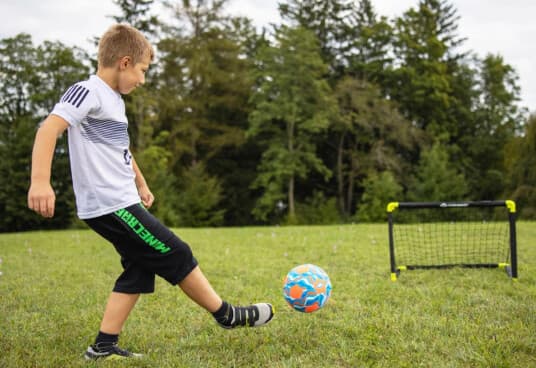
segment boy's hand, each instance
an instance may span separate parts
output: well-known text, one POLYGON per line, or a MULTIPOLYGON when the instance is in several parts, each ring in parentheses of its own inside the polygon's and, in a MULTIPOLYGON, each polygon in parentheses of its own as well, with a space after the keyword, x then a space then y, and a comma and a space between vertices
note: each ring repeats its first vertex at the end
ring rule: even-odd
POLYGON ((36 184, 32 183, 29 190, 28 195, 28 207, 44 217, 49 218, 53 217, 54 213, 56 195, 50 183, 36 184))
POLYGON ((147 186, 143 186, 145 187, 138 188, 138 192, 142 201, 142 203, 146 208, 150 208, 152 205, 154 201, 154 196, 147 186))

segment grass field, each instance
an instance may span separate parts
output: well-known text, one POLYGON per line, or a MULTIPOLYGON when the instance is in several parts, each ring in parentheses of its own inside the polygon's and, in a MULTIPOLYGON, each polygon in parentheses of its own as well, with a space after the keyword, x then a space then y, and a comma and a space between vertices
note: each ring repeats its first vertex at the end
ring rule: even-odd
POLYGON ((244 304, 257 301, 269 301, 275 305, 276 315, 270 325, 262 328, 227 331, 218 327, 209 314, 195 305, 176 288, 158 279, 155 293, 141 298, 125 327, 120 342, 126 348, 146 353, 140 361, 87 363, 82 358, 83 352, 94 339, 107 296, 120 270, 119 258, 111 246, 89 230, 0 234, 0 367, 263 367, 536 367, 536 224, 520 222, 518 226, 519 281, 514 282, 498 269, 465 269, 409 271, 403 273, 397 282, 390 282, 387 234, 387 224, 319 227, 282 227, 203 229, 176 229, 178 235, 190 244, 205 273, 217 291, 230 302, 244 304), (332 297, 324 309, 312 314, 302 314, 287 307, 282 296, 281 282, 288 270, 301 263, 314 263, 325 269, 331 277, 333 288, 332 297))

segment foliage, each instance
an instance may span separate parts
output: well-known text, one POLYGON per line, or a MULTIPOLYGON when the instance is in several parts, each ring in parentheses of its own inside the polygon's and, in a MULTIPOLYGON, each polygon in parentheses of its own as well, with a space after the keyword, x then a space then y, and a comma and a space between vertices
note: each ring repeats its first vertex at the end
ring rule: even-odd
POLYGON ((418 148, 420 144, 419 134, 397 110, 396 105, 382 97, 378 87, 363 80, 359 80, 347 77, 341 80, 336 86, 335 93, 338 104, 338 113, 332 127, 337 149, 337 161, 336 166, 339 208, 341 213, 347 217, 351 215, 355 204, 354 197, 355 187, 370 171, 379 171, 390 170, 399 176, 408 169, 406 162, 418 148))
POLYGON ((197 5, 187 2, 175 9, 177 19, 183 23, 190 33, 185 33, 183 28, 169 30, 169 34, 158 44, 162 54, 162 77, 159 94, 159 117, 161 128, 170 131, 170 148, 174 155, 175 170, 182 165, 191 165, 199 161, 204 162, 216 156, 226 147, 236 147, 244 142, 244 131, 247 119, 247 102, 251 85, 248 70, 249 61, 241 57, 242 49, 225 30, 228 20, 221 14, 224 1, 214 1, 209 4, 200 1, 197 5))
POLYGON ((3 214, 3 219, 0 223, 0 232, 25 230, 40 228, 55 228, 69 226, 74 216, 74 200, 71 185, 67 143, 65 137, 58 140, 55 156, 51 181, 56 193, 56 217, 50 220, 43 219, 27 209, 26 193, 29 186, 32 144, 38 124, 52 108, 61 95, 69 86, 87 75, 88 67, 80 60, 85 54, 80 49, 67 47, 59 42, 54 43, 45 41, 43 45, 34 46, 29 35, 21 34, 16 37, 0 40, 0 111, 0 188, 0 210, 3 214))
POLYGON ((391 202, 401 200, 403 189, 401 185, 396 182, 395 177, 390 171, 385 171, 378 174, 374 173, 367 178, 364 183, 364 191, 359 205, 357 210, 356 217, 358 221, 367 222, 383 222, 386 218, 386 205, 391 202))
POLYGON ((470 158, 470 163, 467 176, 471 179, 470 183, 475 197, 479 199, 493 199, 503 194, 505 186, 506 172, 504 165, 505 160, 503 147, 520 131, 524 112, 515 104, 519 97, 519 88, 517 84, 518 77, 513 68, 505 63, 501 56, 488 55, 481 62, 479 81, 477 85, 479 99, 473 116, 474 122, 473 128, 469 134, 462 138, 467 147, 466 151, 470 158))
POLYGON ((178 225, 184 227, 203 227, 218 226, 222 224, 224 214, 224 210, 218 209, 218 205, 222 198, 222 189, 218 179, 207 174, 204 165, 200 164, 194 164, 184 173, 177 189, 177 201, 175 206, 179 220, 178 225))
POLYGON ((310 32, 302 28, 290 28, 283 26, 276 32, 278 47, 268 46, 259 51, 257 79, 261 81, 252 98, 255 107, 250 116, 249 137, 258 139, 265 147, 258 170, 259 174, 253 188, 262 188, 264 192, 253 212, 257 218, 265 220, 274 209, 276 200, 285 200, 288 204, 288 214, 291 222, 295 214, 295 192, 297 179, 305 179, 310 171, 316 171, 328 177, 331 173, 318 156, 316 150, 316 137, 328 128, 330 113, 334 110, 334 106, 329 85, 325 79, 326 66, 320 57, 316 40, 310 32))
POLYGON ((341 56, 346 45, 351 41, 352 34, 347 31, 352 29, 350 16, 353 6, 351 1, 345 0, 291 0, 278 4, 280 14, 283 20, 288 20, 291 27, 300 27, 308 30, 314 34, 319 43, 322 60, 330 67, 330 71, 333 73, 340 69, 341 56))
POLYGON ((407 196, 410 200, 422 202, 433 201, 457 201, 466 199, 467 191, 467 185, 463 174, 459 173, 454 165, 451 164, 447 150, 439 143, 435 143, 431 148, 423 151, 421 157, 411 184, 407 192, 407 196))
POLYGON ((348 66, 346 73, 361 80, 365 80, 382 85, 386 83, 386 79, 390 73, 390 66, 393 62, 393 58, 391 50, 394 37, 393 29, 386 17, 379 17, 374 8, 370 0, 360 0, 358 6, 352 13, 350 23, 346 30, 349 35, 349 41, 345 48, 346 61, 345 62, 348 66))
POLYGON ((122 15, 111 17, 117 22, 126 22, 139 30, 145 34, 154 34, 160 23, 156 15, 148 15, 154 3, 154 0, 113 0, 114 3, 121 9, 122 15))
MULTIPOLYGON (((120 12, 110 18, 137 26, 155 46, 157 58, 149 70, 145 86, 124 97, 132 150, 156 197, 153 212, 169 225, 226 226, 278 223, 349 222, 363 206, 380 207, 382 190, 373 173, 390 172, 409 200, 440 198, 481 200, 508 197, 518 199, 521 217, 535 217, 532 172, 536 172, 531 143, 533 118, 527 119, 527 110, 519 104, 520 89, 517 71, 499 54, 478 55, 460 49, 465 39, 459 32, 459 14, 450 0, 421 0, 397 17, 389 18, 377 13, 372 0, 284 0, 277 5, 284 24, 256 30, 251 19, 227 13, 228 0, 187 0, 158 2, 153 0, 112 0, 120 12), (155 18, 156 6, 163 5, 168 17, 155 18), (196 194, 197 185, 214 192, 209 196, 196 194), (332 211, 336 200, 337 216, 332 211)), ((70 177, 66 136, 58 140, 52 180, 57 196, 56 218, 45 220, 26 209, 31 149, 35 130, 66 89, 77 81, 86 79, 94 63, 85 50, 50 41, 35 46, 28 34, 0 40, 0 175, 0 232, 77 226, 70 177)))
POLYGON ((309 224, 320 224, 325 225, 341 223, 341 217, 338 210, 336 198, 326 198, 324 194, 319 191, 315 191, 311 197, 307 198, 305 202, 298 202, 296 205, 296 220, 297 224, 305 225, 309 224))
POLYGON ((456 36, 458 16, 454 7, 443 0, 420 0, 417 9, 411 8, 396 20, 395 27, 394 52, 400 62, 393 71, 392 80, 388 89, 389 94, 400 103, 402 111, 407 118, 416 122, 417 126, 434 134, 439 134, 452 132, 458 122, 452 121, 448 112, 452 103, 453 93, 452 77, 449 71, 449 62, 462 56, 455 54, 456 47, 464 41, 456 36))
POLYGON ((524 135, 512 139, 506 146, 505 165, 508 169, 506 173, 507 183, 506 196, 516 201, 519 216, 524 219, 536 219, 536 170, 533 169, 536 167, 536 116, 532 115, 527 121, 524 135))
POLYGON ((171 153, 165 147, 164 143, 167 138, 167 132, 163 131, 152 144, 140 152, 136 156, 136 160, 152 192, 155 197, 155 201, 151 210, 152 213, 168 226, 178 226, 180 222, 177 210, 177 204, 179 200, 179 194, 177 182, 177 178, 169 172, 169 163, 171 159, 171 153))

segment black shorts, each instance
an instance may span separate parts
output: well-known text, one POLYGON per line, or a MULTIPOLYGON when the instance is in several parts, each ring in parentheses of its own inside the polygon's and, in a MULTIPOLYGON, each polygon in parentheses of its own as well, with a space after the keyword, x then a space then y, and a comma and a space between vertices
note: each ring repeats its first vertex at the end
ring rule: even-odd
POLYGON ((176 285, 186 277, 198 264, 192 253, 190 247, 139 204, 137 204, 100 217, 84 220, 93 230, 112 243, 121 257, 121 263, 124 270, 115 283, 113 291, 131 294, 154 292, 155 275, 159 275, 173 285, 176 285))

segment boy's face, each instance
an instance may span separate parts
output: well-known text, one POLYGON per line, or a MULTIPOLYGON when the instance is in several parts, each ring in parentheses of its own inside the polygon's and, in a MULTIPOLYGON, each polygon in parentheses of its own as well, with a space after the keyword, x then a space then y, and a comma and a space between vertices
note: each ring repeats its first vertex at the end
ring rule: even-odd
POLYGON ((118 82, 118 89, 119 93, 124 94, 128 94, 134 90, 137 87, 145 83, 145 74, 149 67, 150 63, 150 59, 149 55, 145 55, 141 61, 136 64, 132 64, 132 58, 126 57, 121 60, 120 68, 120 72, 118 82))

